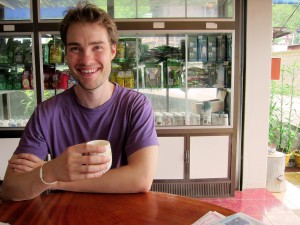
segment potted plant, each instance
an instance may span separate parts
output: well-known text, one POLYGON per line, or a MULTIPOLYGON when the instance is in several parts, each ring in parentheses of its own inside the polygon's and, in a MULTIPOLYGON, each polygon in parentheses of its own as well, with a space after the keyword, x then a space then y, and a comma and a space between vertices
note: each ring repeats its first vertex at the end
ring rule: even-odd
POLYGON ((280 81, 276 81, 272 80, 271 86, 270 101, 269 128, 269 144, 275 144, 276 150, 282 152, 286 154, 286 165, 288 165, 290 157, 292 154, 294 145, 295 145, 298 138, 298 122, 294 122, 297 117, 296 111, 293 106, 295 98, 295 83, 297 65, 295 63, 289 66, 282 65, 281 72, 281 77, 280 81))
POLYGON ((295 159, 295 165, 296 167, 300 167, 300 150, 297 149, 293 151, 294 161, 295 159))

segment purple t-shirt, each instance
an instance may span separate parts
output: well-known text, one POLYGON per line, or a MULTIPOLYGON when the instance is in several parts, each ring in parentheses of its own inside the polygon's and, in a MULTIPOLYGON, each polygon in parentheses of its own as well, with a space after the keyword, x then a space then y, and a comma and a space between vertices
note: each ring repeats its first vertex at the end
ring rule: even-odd
POLYGON ((30 153, 35 155, 44 160, 48 153, 54 158, 61 154, 67 147, 92 140, 97 139, 104 139, 110 141, 111 145, 113 159, 112 162, 112 169, 127 164, 127 158, 133 153, 139 149, 147 146, 158 145, 158 141, 155 127, 152 107, 150 101, 142 94, 136 91, 121 87, 116 83, 113 95, 106 103, 99 107, 92 109, 84 107, 77 102, 73 87, 45 101, 38 105, 26 126, 18 146, 15 153, 30 153))

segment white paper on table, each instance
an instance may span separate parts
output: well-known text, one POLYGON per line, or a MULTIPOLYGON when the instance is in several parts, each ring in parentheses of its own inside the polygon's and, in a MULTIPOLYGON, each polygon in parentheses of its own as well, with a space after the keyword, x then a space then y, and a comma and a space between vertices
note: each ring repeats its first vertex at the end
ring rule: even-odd
POLYGON ((192 224, 193 225, 208 225, 218 221, 226 217, 221 214, 215 211, 210 211, 207 213, 192 224))
POLYGON ((263 223, 241 212, 239 212, 227 217, 222 219, 219 221, 212 224, 213 225, 267 225, 263 223))

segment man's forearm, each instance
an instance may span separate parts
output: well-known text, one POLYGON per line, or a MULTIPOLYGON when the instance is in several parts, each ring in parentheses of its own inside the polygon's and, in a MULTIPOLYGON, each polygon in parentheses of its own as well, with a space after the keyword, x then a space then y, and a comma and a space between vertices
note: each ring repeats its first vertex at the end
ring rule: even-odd
POLYGON ((119 168, 110 170, 98 178, 89 179, 81 180, 73 182, 58 182, 56 186, 55 184, 52 188, 56 189, 68 191, 84 192, 103 193, 129 193, 146 192, 150 189, 153 179, 152 175, 137 171, 127 166, 124 166, 119 168))
POLYGON ((39 171, 40 167, 35 169, 29 172, 23 173, 18 173, 11 171, 9 171, 4 180, 2 185, 1 198, 5 200, 9 200, 18 201, 32 199, 38 196, 43 192, 50 187, 50 185, 46 185, 40 180, 39 171))
POLYGON ((129 193, 146 192, 150 190, 156 169, 157 159, 157 154, 158 146, 150 146, 142 149, 131 155, 128 159, 128 165, 120 167, 115 169, 111 169, 100 177, 91 179, 86 179, 73 182, 59 182, 53 186, 53 189, 82 192, 107 193, 129 193))

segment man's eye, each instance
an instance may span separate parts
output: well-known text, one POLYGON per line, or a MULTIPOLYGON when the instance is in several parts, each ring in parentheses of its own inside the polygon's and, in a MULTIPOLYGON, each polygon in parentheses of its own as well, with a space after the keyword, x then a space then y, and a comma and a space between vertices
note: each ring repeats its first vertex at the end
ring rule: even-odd
POLYGON ((71 47, 69 50, 72 52, 79 52, 79 48, 77 47, 71 47))
POLYGON ((102 46, 98 45, 100 46, 95 46, 94 49, 97 50, 102 50, 103 49, 102 46))

